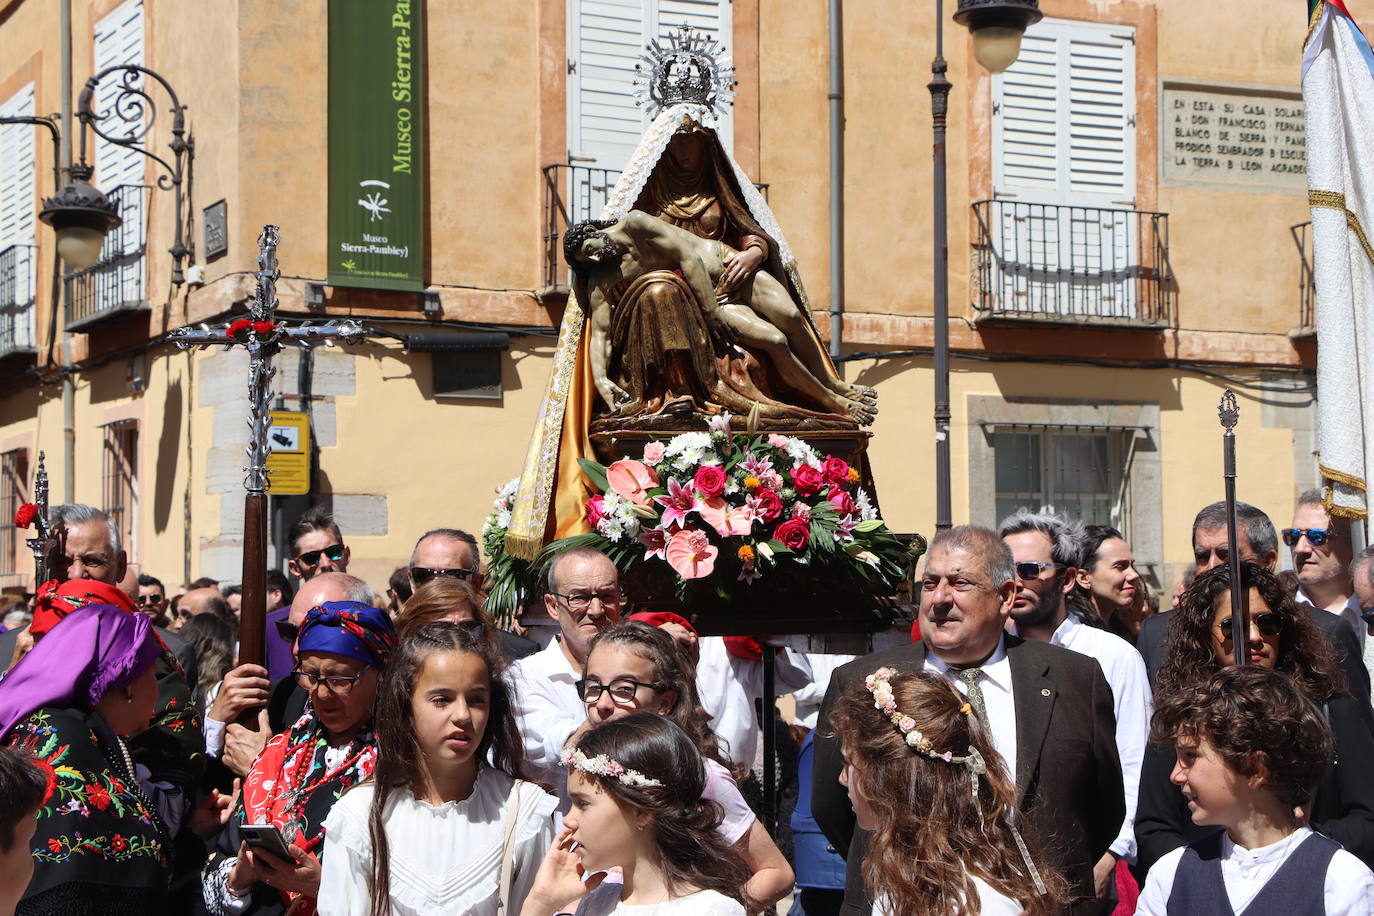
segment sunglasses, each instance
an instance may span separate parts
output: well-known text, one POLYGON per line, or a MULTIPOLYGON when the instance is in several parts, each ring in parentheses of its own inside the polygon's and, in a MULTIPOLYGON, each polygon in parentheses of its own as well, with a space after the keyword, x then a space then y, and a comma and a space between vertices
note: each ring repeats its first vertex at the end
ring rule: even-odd
POLYGON ((1052 562, 1042 562, 1028 561, 1014 564, 1017 578, 1024 580, 1030 580, 1037 579, 1042 571, 1056 565, 1052 562))
POLYGON ((296 561, 299 565, 311 567, 315 566, 319 563, 321 555, 325 556, 332 562, 339 562, 343 560, 346 548, 341 543, 318 550, 307 551, 297 557, 296 561))
MULTIPOLYGON (((1251 618, 1254 625, 1261 635, 1271 637, 1279 635, 1284 627, 1284 620, 1278 613, 1268 612, 1256 615, 1251 618)), ((1224 638, 1228 640, 1232 638, 1232 629, 1233 617, 1227 616, 1216 624, 1222 633, 1224 638)))
POLYGON ((417 587, 441 576, 464 580, 468 579, 472 574, 473 570, 466 568, 444 568, 438 569, 413 566, 409 570, 412 579, 417 587))
POLYGON ((138 596, 135 600, 137 605, 142 606, 155 606, 163 601, 163 595, 149 594, 138 596))
POLYGON ((1290 547, 1296 546, 1300 539, 1305 536, 1312 546, 1320 546, 1336 536, 1335 530, 1328 528, 1287 528, 1282 530, 1282 538, 1285 544, 1290 547))
POLYGON ((286 619, 281 619, 274 622, 275 629, 279 637, 285 642, 293 645, 299 634, 299 627, 295 624, 286 619))

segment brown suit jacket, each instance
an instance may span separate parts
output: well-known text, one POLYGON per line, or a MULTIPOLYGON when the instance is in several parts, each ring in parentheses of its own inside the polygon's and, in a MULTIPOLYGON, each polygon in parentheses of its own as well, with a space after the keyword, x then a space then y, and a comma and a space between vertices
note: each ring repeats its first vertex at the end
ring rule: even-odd
MULTIPOLYGON (((1006 636, 1006 651, 1011 668, 1016 715, 1018 808, 1034 828, 1047 862, 1065 876, 1075 897, 1093 897, 1092 869, 1119 832, 1125 813, 1122 775, 1116 746, 1112 694, 1098 663, 1093 658, 1048 644, 1006 636)), ((864 676, 885 664, 899 671, 921 671, 927 654, 924 642, 862 657, 835 670, 818 719, 813 764, 812 815, 837 850, 848 850, 846 895, 842 914, 868 916, 872 908, 859 870, 868 845, 868 832, 856 828, 847 791, 837 782, 842 765, 839 743, 829 727, 829 713, 837 697, 849 689, 861 689, 864 676)))

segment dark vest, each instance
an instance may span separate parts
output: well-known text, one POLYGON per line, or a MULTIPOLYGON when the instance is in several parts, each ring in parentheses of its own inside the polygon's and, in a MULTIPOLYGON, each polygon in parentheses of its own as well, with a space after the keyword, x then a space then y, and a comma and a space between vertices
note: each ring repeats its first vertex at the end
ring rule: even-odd
POLYGON ((1262 916, 1269 913, 1287 916, 1325 916, 1324 885, 1328 865, 1340 845, 1327 837, 1314 833, 1298 845, 1240 915, 1234 912, 1227 896, 1221 869, 1222 830, 1186 848, 1180 861, 1169 898, 1167 912, 1172 916, 1262 916))

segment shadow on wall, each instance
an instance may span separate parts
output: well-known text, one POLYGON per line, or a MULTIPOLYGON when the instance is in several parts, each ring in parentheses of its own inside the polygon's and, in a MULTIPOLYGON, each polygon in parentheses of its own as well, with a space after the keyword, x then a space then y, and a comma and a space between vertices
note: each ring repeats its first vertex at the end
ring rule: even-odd
POLYGON ((162 533, 168 529, 174 498, 177 466, 182 449, 182 428, 185 409, 182 379, 178 378, 166 388, 163 410, 163 421, 157 449, 156 469, 154 477, 154 506, 153 519, 156 533, 162 533))

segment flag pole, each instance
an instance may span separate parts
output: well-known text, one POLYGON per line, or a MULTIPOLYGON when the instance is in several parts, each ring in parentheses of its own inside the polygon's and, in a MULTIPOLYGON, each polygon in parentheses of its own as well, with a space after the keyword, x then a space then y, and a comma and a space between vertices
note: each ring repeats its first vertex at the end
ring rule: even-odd
POLYGON ((1224 429, 1223 440, 1223 454, 1228 545, 1228 566, 1230 573, 1231 624, 1232 630, 1233 664, 1244 665, 1248 660, 1248 640, 1249 630, 1247 593, 1242 589, 1241 565, 1238 546, 1238 521, 1236 505, 1236 440, 1234 431, 1239 418, 1239 407, 1233 392, 1227 387, 1222 396, 1218 410, 1221 424, 1224 429))

